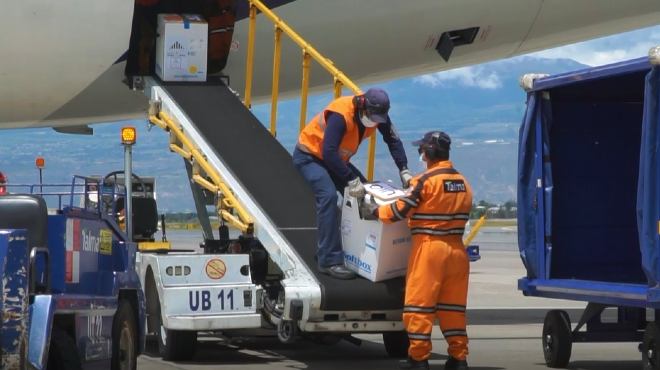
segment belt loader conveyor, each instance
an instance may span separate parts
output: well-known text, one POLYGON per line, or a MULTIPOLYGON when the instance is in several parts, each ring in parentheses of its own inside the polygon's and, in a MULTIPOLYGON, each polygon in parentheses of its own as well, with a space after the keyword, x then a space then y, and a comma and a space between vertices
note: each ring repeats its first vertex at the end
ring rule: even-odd
MULTIPOLYGON (((268 316, 271 320, 287 322, 293 331, 333 333, 388 332, 385 336, 388 353, 393 354, 386 340, 396 332, 397 343, 405 336, 401 321, 404 287, 403 278, 376 283, 360 278, 353 280, 337 280, 319 273, 316 268, 317 229, 314 197, 309 186, 293 166, 290 155, 228 87, 218 80, 199 84, 162 82, 156 79, 147 79, 145 93, 165 113, 175 121, 231 189, 237 199, 250 214, 254 223, 254 236, 267 251, 270 261, 280 269, 283 277, 280 282, 283 298, 279 317, 268 316)), ((407 344, 399 346, 398 355, 404 355, 407 344)))

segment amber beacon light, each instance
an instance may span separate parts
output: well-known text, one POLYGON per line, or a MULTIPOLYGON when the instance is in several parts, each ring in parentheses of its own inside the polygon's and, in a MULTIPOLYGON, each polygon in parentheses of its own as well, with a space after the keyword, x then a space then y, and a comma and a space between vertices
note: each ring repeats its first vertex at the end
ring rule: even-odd
POLYGON ((123 145, 133 145, 135 144, 137 135, 135 127, 131 126, 126 126, 121 128, 121 140, 123 145))

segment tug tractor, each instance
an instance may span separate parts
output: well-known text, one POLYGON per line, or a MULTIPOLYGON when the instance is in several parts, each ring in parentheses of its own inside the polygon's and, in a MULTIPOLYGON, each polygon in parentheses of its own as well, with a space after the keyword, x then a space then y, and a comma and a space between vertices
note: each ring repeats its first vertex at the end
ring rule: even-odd
POLYGON ((9 193, 0 197, 0 272, 4 294, 0 298, 0 309, 2 313, 0 369, 78 369, 87 368, 136 369, 137 357, 144 347, 145 301, 135 267, 136 245, 128 239, 104 199, 121 198, 121 188, 102 186, 98 179, 74 175, 73 181, 68 185, 40 184, 18 189, 8 185, 9 193))
MULTIPOLYGON (((265 280, 267 267, 267 255, 255 239, 239 238, 230 239, 228 226, 220 226, 218 240, 208 240, 200 246, 202 254, 195 250, 173 249, 166 237, 166 227, 163 216, 161 222, 162 240, 157 241, 154 236, 158 228, 158 215, 156 202, 155 179, 151 177, 141 177, 132 173, 132 201, 133 239, 138 246, 137 267, 144 291, 146 302, 146 330, 148 338, 156 342, 158 354, 166 360, 188 361, 193 357, 197 344, 197 332, 202 331, 223 331, 235 329, 258 328, 262 326, 262 317, 257 304, 262 289, 252 281, 256 279, 265 280)), ((125 182, 125 171, 113 171, 103 177, 102 183, 109 188, 125 182)), ((117 197, 108 204, 113 211, 118 224, 123 228, 124 197, 117 197)))

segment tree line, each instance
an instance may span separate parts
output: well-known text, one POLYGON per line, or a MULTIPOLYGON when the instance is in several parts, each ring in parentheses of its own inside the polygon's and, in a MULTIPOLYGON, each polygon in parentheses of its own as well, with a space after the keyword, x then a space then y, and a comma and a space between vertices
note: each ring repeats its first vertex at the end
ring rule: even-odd
POLYGON ((503 203, 493 203, 483 200, 481 200, 476 203, 473 203, 470 215, 470 219, 477 219, 484 215, 488 218, 497 218, 508 219, 517 217, 517 203, 512 200, 507 201, 503 203))

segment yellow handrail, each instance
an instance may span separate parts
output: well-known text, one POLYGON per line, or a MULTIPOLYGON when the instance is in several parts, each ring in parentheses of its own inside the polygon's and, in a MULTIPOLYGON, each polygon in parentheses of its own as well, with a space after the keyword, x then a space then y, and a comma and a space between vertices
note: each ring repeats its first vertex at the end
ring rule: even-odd
POLYGON ((248 45, 247 55, 246 78, 245 99, 244 103, 246 107, 251 108, 251 91, 253 76, 254 48, 256 29, 256 7, 251 4, 249 10, 249 22, 248 45))
MULTIPOLYGON (((256 29, 256 10, 260 11, 267 19, 274 23, 275 37, 272 97, 270 131, 272 135, 276 135, 276 121, 280 63, 281 43, 281 33, 285 34, 302 49, 303 57, 303 65, 301 99, 301 107, 299 129, 304 128, 307 116, 307 99, 309 87, 310 57, 332 75, 333 79, 334 98, 340 97, 344 86, 351 90, 353 94, 358 95, 362 94, 362 90, 342 72, 334 66, 332 61, 322 55, 291 28, 264 4, 259 0, 248 0, 250 6, 249 19, 248 44, 246 67, 246 82, 244 103, 249 109, 251 105, 251 98, 254 62, 254 44, 256 29)), ((374 172, 375 148, 376 143, 375 136, 371 136, 369 143, 367 166, 367 178, 372 181, 374 172)))
POLYGON ((478 221, 471 229, 470 233, 468 235, 464 240, 464 244, 466 247, 471 243, 473 239, 477 234, 478 232, 485 222, 485 215, 483 215, 478 221))
POLYGON ((194 162, 192 180, 204 188, 218 195, 217 206, 217 210, 220 217, 227 222, 244 233, 252 233, 254 229, 254 224, 251 217, 243 206, 235 197, 229 186, 225 183, 220 175, 207 160, 206 158, 186 135, 181 127, 166 113, 161 111, 154 115, 149 115, 149 121, 174 136, 175 142, 180 144, 170 144, 170 148, 173 152, 177 153, 186 159, 194 162), (200 168, 206 176, 206 178, 200 174, 200 168), (236 211, 237 216, 231 212, 236 211))
POLYGON ((307 120, 306 118, 307 110, 308 86, 309 88, 310 62, 310 56, 303 48, 303 60, 302 65, 303 71, 302 75, 301 98, 300 118, 299 125, 299 131, 303 130, 307 120))
POLYGON ((282 30, 275 26, 274 37, 274 43, 275 43, 273 59, 272 95, 271 108, 271 114, 270 131, 273 136, 276 136, 277 107, 278 102, 279 86, 279 75, 281 59, 281 38, 282 30))

